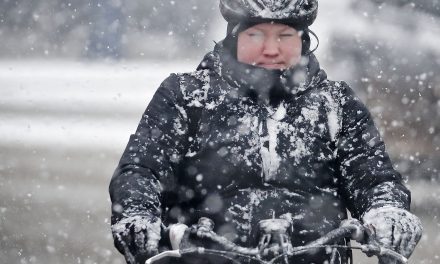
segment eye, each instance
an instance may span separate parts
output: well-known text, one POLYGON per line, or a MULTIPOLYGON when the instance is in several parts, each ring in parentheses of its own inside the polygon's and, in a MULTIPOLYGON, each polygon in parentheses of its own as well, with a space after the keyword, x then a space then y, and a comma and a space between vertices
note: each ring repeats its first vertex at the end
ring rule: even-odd
POLYGON ((298 31, 295 30, 291 28, 287 28, 285 29, 280 32, 279 33, 279 37, 282 38, 287 38, 294 37, 298 35, 298 31))
POLYGON ((296 35, 292 33, 282 33, 281 35, 280 33, 280 38, 294 37, 296 35))
POLYGON ((249 38, 255 41, 260 41, 264 38, 264 34, 260 32, 248 32, 247 34, 249 38))
POLYGON ((263 34, 259 32, 250 32, 249 31, 248 36, 252 37, 256 36, 260 36, 263 34))

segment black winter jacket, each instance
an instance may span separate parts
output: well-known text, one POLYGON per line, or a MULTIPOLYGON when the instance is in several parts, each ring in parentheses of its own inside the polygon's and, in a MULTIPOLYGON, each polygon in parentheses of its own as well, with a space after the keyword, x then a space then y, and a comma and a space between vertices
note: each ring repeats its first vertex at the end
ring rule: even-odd
MULTIPOLYGON (((337 227, 342 220, 347 218, 347 208, 354 217, 359 218, 369 209, 386 205, 409 209, 410 193, 403 185, 400 174, 394 170, 382 140, 368 110, 345 83, 330 81, 312 54, 302 65, 284 72, 268 70, 237 62, 219 43, 213 51, 208 54, 194 73, 173 74, 164 81, 155 94, 140 122, 136 133, 132 135, 111 181, 110 192, 113 205, 112 224, 126 217, 138 215, 151 218, 159 218, 166 224, 181 222, 191 226, 202 216, 208 216, 216 222, 216 231, 247 247, 252 242, 253 229, 259 220, 275 217, 289 219, 294 226, 293 245, 302 245, 337 227)), ((298 263, 322 262, 325 254, 299 257, 298 263)))

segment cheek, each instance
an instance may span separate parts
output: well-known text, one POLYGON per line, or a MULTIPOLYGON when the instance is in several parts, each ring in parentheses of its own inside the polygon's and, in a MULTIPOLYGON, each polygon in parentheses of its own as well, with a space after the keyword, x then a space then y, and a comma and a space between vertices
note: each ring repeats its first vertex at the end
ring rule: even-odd
POLYGON ((258 43, 247 37, 240 37, 238 38, 237 49, 237 59, 238 61, 243 63, 252 64, 256 62, 261 54, 261 45, 258 43))
POLYGON ((282 48, 283 52, 282 53, 285 60, 286 61, 290 62, 290 66, 292 66, 296 64, 300 61, 301 57, 302 45, 302 43, 301 39, 296 39, 285 43, 283 43, 282 48))

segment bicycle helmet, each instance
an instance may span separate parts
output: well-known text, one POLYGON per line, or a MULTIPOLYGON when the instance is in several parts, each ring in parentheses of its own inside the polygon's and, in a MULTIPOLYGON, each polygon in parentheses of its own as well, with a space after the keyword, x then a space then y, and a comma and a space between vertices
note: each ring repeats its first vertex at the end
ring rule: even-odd
POLYGON ((274 21, 272 22, 287 24, 300 29, 306 28, 313 23, 317 16, 318 4, 317 0, 220 0, 220 10, 222 15, 229 24, 238 24, 245 21, 251 23, 265 21, 274 21))

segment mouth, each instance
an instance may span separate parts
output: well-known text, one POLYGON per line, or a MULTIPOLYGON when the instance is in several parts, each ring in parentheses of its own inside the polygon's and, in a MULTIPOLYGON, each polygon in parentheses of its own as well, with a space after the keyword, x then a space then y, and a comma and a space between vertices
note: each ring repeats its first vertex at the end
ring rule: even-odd
POLYGON ((269 69, 284 69, 286 68, 284 63, 281 62, 277 63, 267 62, 269 63, 262 62, 264 63, 258 63, 257 66, 269 69))

